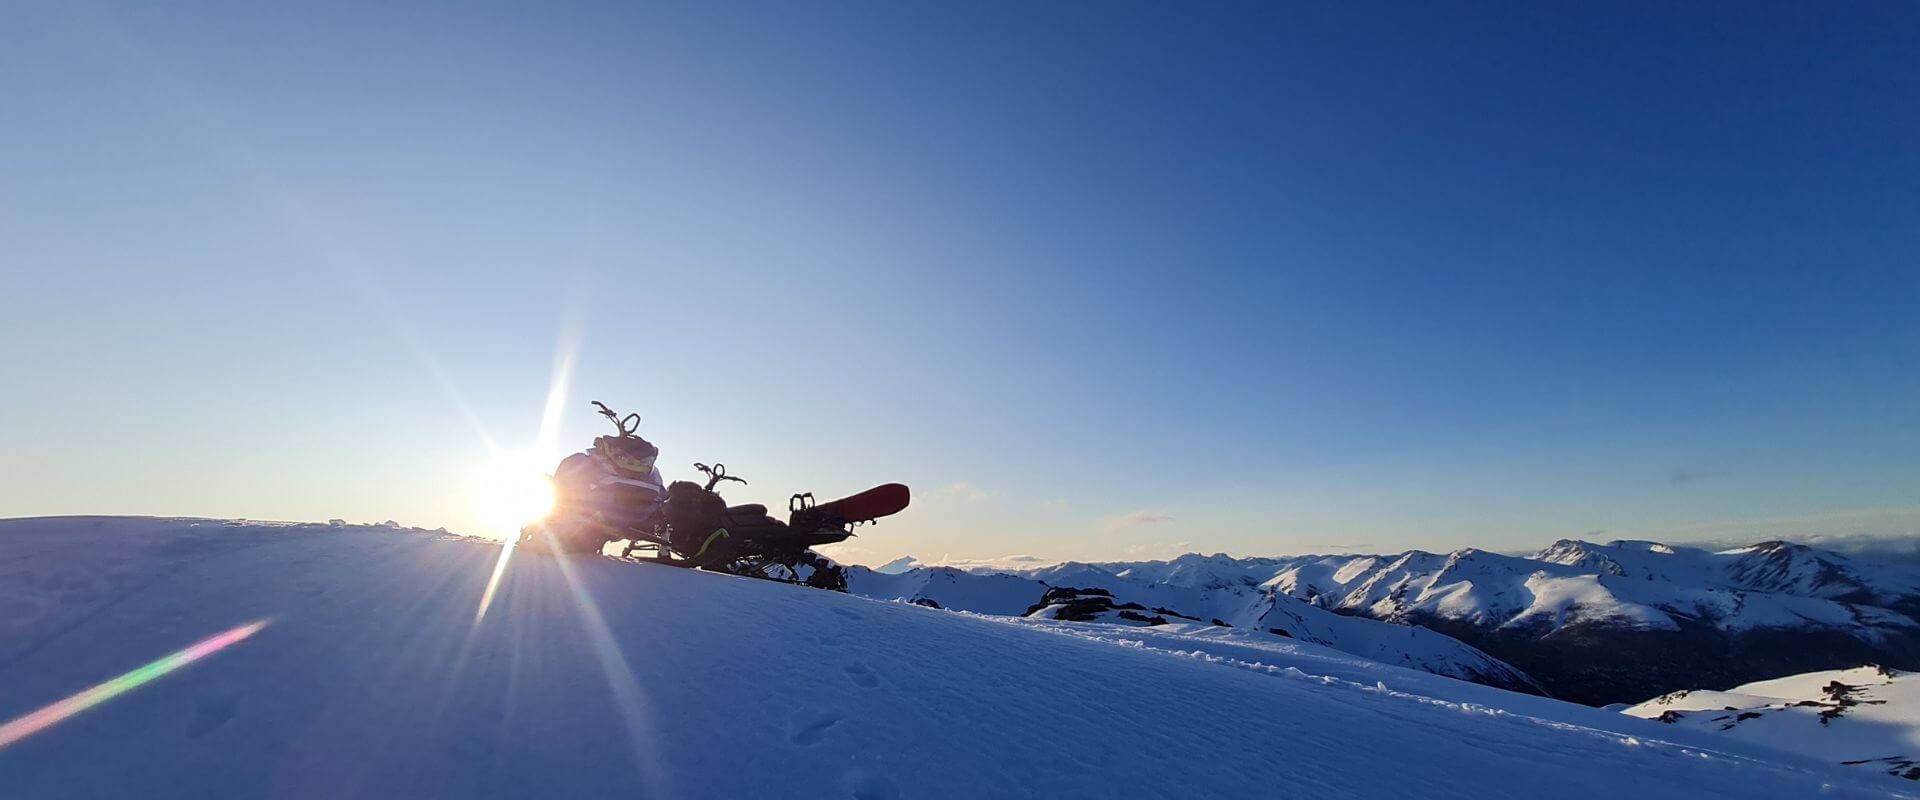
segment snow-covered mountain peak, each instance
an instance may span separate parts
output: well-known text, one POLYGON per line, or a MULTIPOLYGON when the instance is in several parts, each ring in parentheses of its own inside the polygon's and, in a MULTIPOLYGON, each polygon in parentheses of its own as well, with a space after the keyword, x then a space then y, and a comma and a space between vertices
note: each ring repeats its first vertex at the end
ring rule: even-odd
POLYGON ((1644 540, 1615 540, 1602 544, 1573 539, 1561 539, 1530 557, 1534 560, 1625 577, 1642 577, 1647 574, 1663 574, 1672 565, 1662 561, 1662 557, 1679 556, 1682 550, 1672 546, 1644 540))
POLYGON ((1192 554, 1168 561, 1065 564, 1017 573, 1056 586, 1115 588, 1164 599, 1157 604, 1179 610, 1184 602, 1239 626, 1257 619, 1274 597, 1293 598, 1328 612, 1433 628, 1509 662, 1563 694, 1599 704, 1637 699, 1710 680, 1745 680, 1869 659, 1920 668, 1920 573, 1905 567, 1863 562, 1804 545, 1775 541, 1719 552, 1630 538, 1602 543, 1563 538, 1527 558, 1468 547, 1444 554, 1415 550, 1389 555, 1316 555, 1269 559, 1240 559, 1192 554))
POLYGON ((1775 591, 1824 597, 1840 601, 1870 603, 1896 601, 1900 596, 1920 593, 1920 576, 1906 570, 1860 564, 1845 556, 1789 542, 1769 541, 1716 554, 1727 561, 1726 570, 1730 581, 1742 587, 1760 591, 1775 591))
POLYGON ((1658 542, 1646 540, 1621 539, 1608 541, 1605 546, 1610 549, 1643 552, 1659 555, 1672 555, 1678 552, 1673 546, 1658 542))
POLYGON ((888 574, 900 574, 922 565, 916 557, 910 555, 901 557, 878 567, 873 568, 877 572, 888 574))

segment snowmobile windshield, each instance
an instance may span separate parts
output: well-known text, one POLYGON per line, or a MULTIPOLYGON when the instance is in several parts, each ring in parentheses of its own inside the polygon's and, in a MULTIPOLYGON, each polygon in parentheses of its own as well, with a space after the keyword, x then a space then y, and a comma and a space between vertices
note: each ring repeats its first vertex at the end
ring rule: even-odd
POLYGON ((653 470, 658 451, 655 447, 641 439, 635 438, 616 439, 612 437, 602 437, 596 441, 596 450, 609 462, 621 471, 643 476, 650 474, 653 470))

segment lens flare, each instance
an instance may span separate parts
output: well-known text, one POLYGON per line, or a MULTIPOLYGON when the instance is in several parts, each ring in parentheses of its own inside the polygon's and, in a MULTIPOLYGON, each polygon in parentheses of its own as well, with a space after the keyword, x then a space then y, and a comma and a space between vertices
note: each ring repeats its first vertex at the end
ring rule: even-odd
POLYGON ((660 757, 660 739, 650 698, 637 680, 606 620, 578 570, 582 568, 573 558, 559 557, 551 560, 570 590, 583 625, 609 684, 614 705, 627 729, 634 759, 632 763, 650 786, 646 796, 667 797, 675 796, 668 782, 668 774, 660 757))
POLYGON ((474 616, 473 624, 476 628, 485 616, 492 603, 517 543, 515 538, 509 537, 503 544, 474 616))
POLYGON ((266 626, 270 620, 260 620, 221 633, 117 677, 18 718, 0 726, 0 748, 4 748, 104 702, 141 686, 251 636, 266 626))
POLYGON ((502 458, 497 460, 484 470, 474 487, 473 500, 476 518, 494 535, 507 539, 515 539, 523 526, 544 518, 553 508, 556 497, 552 481, 530 459, 502 458))

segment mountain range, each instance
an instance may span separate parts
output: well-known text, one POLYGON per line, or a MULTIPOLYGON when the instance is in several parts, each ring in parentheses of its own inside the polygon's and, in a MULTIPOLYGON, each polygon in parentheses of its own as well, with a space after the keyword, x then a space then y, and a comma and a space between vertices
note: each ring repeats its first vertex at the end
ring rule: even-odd
POLYGON ((1155 620, 1200 621, 1294 636, 1368 658, 1511 689, 1538 691, 1589 705, 1638 702, 1670 691, 1735 684, 1870 663, 1920 670, 1920 572, 1911 567, 1863 560, 1780 540, 1717 551, 1642 541, 1588 542, 1563 539, 1531 555, 1508 555, 1470 548, 1443 554, 1414 550, 1396 554, 1241 558, 1192 554, 1166 561, 1066 563, 1031 569, 996 571, 917 567, 893 575, 854 567, 849 586, 856 593, 981 613, 1055 616, 1063 610, 1041 602, 1052 589, 1102 590, 1116 605, 1103 620, 1149 626, 1155 620))

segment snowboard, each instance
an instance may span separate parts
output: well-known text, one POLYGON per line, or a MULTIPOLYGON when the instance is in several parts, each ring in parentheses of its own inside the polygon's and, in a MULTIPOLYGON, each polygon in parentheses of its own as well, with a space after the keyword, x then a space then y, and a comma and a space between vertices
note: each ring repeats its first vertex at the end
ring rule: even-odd
POLYGON ((849 522, 864 522, 898 513, 906 508, 910 501, 910 490, 905 484, 887 483, 847 497, 814 506, 813 511, 849 522))

